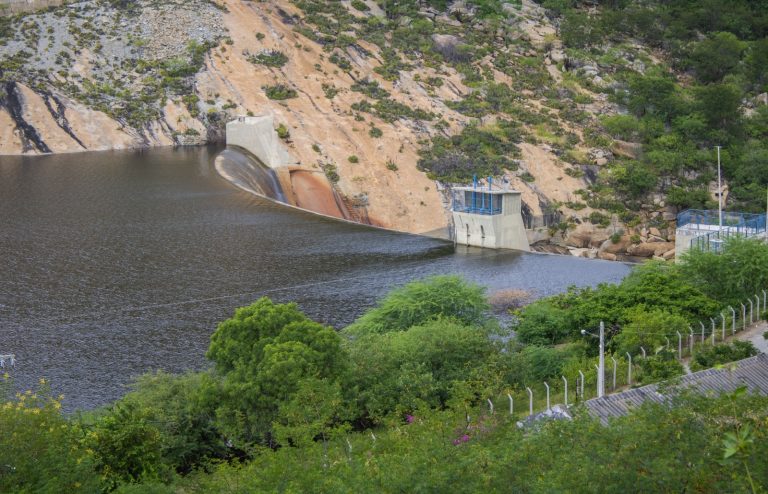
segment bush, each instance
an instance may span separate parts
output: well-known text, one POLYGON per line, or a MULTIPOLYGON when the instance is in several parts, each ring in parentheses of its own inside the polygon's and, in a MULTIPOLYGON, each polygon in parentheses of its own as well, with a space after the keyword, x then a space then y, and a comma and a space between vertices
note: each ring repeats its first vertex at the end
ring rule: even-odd
POLYGON ((355 164, 359 162, 359 160, 358 156, 354 155, 350 155, 347 160, 351 163, 355 164))
POLYGON ((671 350, 661 350, 645 359, 634 360, 638 365, 638 371, 637 376, 639 384, 648 384, 661 381, 665 381, 683 375, 684 369, 681 363, 677 360, 677 356, 675 352, 671 350))
POLYGON ((7 375, 0 378, 0 491, 7 492, 53 494, 64 493, 88 493, 99 492, 101 486, 92 457, 78 439, 81 431, 61 414, 59 401, 51 398, 47 385, 43 382, 37 393, 28 392, 11 399, 3 396, 4 388, 12 388, 7 375))
POLYGON ((536 345, 549 345, 562 342, 567 337, 571 335, 571 330, 568 326, 568 319, 565 311, 546 300, 541 300, 529 305, 521 312, 519 324, 515 329, 519 340, 524 343, 536 345))
POLYGON ((593 224, 598 225, 602 227, 606 227, 610 225, 610 217, 598 211, 594 211, 589 215, 588 220, 593 224))
POLYGON ((369 136, 373 138, 379 138, 383 136, 383 131, 379 128, 375 127, 371 127, 369 131, 369 136))
POLYGON ((269 99, 276 100, 284 100, 298 97, 297 91, 283 84, 278 84, 271 86, 263 86, 262 89, 265 90, 266 94, 269 99))
POLYGON ((247 59, 252 63, 272 67, 282 67, 289 61, 288 56, 277 50, 268 50, 263 52, 262 52, 255 56, 251 56, 247 59))
POLYGON ((455 319, 464 325, 475 325, 484 323, 487 318, 485 312, 490 308, 484 296, 484 289, 476 285, 468 283, 458 276, 434 276, 423 280, 409 283, 401 288, 391 291, 375 308, 368 311, 351 325, 342 330, 349 335, 360 335, 372 333, 385 333, 395 331, 402 331, 440 317, 455 319))
POLYGON ((276 131, 278 135, 278 137, 285 140, 290 138, 290 133, 286 125, 282 123, 281 122, 276 129, 276 131))
POLYGON ((731 344, 720 344, 712 346, 700 346, 694 354, 690 364, 691 370, 696 371, 710 368, 722 364, 738 361, 758 354, 759 352, 750 341, 735 341, 731 344))
POLYGON ((352 387, 357 390, 354 397, 366 420, 377 422, 392 412, 406 413, 425 407, 444 407, 452 396, 455 382, 466 380, 472 373, 472 369, 481 367, 495 349, 486 332, 479 328, 465 325, 448 319, 436 318, 405 330, 380 334, 370 333, 360 336, 348 345, 352 367, 352 387))

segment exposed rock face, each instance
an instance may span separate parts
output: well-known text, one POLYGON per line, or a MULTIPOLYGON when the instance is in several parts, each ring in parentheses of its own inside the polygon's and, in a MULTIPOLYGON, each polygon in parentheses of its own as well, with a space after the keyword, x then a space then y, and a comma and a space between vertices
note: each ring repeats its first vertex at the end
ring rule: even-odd
MULTIPOLYGON (((351 204, 364 197, 366 211, 383 226, 421 234, 447 226, 446 201, 437 184, 416 168, 420 150, 435 137, 455 135, 470 123, 491 129, 513 113, 496 112, 478 118, 456 109, 463 98, 485 90, 446 63, 438 68, 413 58, 392 77, 381 76, 388 57, 379 46, 356 38, 346 44, 327 46, 320 31, 294 3, 278 1, 200 0, 138 0, 130 10, 116 10, 114 2, 85 0, 25 17, 14 38, 0 43, 0 154, 33 154, 172 145, 189 145, 224 141, 223 125, 235 116, 269 114, 287 133, 283 143, 302 168, 335 171, 334 189, 351 204), (435 115, 434 120, 405 117, 388 118, 352 107, 365 99, 358 84, 372 81, 389 94, 388 101, 435 115), (279 85, 296 95, 291 99, 271 100, 264 88, 279 85), (286 59, 264 64, 259 57, 277 54, 286 59), (331 60, 338 55, 350 64, 345 69, 331 60), (370 133, 375 128, 384 134, 377 138, 370 133)), ((559 86, 563 71, 576 70, 594 79, 610 77, 599 63, 566 58, 556 30, 539 4, 527 0, 504 5, 504 29, 495 26, 492 36, 501 52, 485 57, 478 68, 492 83, 513 88, 526 72, 503 71, 503 62, 491 58, 501 53, 506 60, 550 61, 543 74, 548 90, 593 120, 581 122, 563 117, 552 105, 553 97, 530 89, 518 90, 515 111, 551 120, 552 129, 526 126, 511 167, 503 172, 509 186, 519 190, 532 215, 542 217, 556 203, 562 223, 541 228, 535 240, 552 236, 560 245, 552 250, 583 249, 582 255, 606 258, 627 253, 632 244, 626 234, 614 245, 607 230, 593 226, 587 219, 594 210, 579 201, 576 191, 587 189, 614 156, 638 156, 638 144, 618 142, 615 147, 585 143, 584 130, 599 115, 616 113, 615 104, 586 87, 573 90, 559 86), (589 103, 575 103, 576 92, 589 103)), ((462 30, 488 30, 493 24, 479 18, 472 4, 454 1, 444 13, 425 7, 425 22, 458 26, 424 38, 439 52, 459 57, 467 42, 462 30)), ((362 24, 384 13, 376 2, 367 0, 367 11, 348 10, 362 24)), ((642 243, 667 243, 670 239, 661 232, 643 235, 642 243)), ((655 248, 642 247, 639 254, 660 255, 655 248)), ((406 27, 413 19, 403 18, 399 22, 406 27)))

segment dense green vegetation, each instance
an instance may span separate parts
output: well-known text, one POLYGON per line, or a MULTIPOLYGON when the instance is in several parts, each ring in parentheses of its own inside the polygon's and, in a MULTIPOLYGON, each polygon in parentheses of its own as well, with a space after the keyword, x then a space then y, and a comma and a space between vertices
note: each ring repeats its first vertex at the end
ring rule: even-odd
MULTIPOLYGON (((505 407, 507 393, 524 402, 525 388, 594 368, 596 344, 580 335, 578 329, 593 329, 601 319, 608 323, 609 351, 636 354, 643 345, 650 355, 634 362, 635 385, 673 378, 683 372, 674 352, 664 348, 664 336, 722 308, 722 301, 709 294, 707 277, 688 276, 714 262, 707 253, 693 251, 683 266, 652 263, 637 267, 621 284, 574 290, 535 302, 519 310, 518 339, 492 317, 483 290, 456 277, 442 276, 414 282, 393 291, 351 325, 339 332, 308 319, 295 304, 275 304, 266 297, 238 310, 214 331, 207 356, 214 365, 209 371, 179 375, 159 373, 142 376, 126 396, 104 409, 63 417, 44 380, 36 393, 15 394, 8 376, 0 384, 0 485, 2 492, 341 492, 502 491, 543 492, 580 490, 617 492, 642 484, 643 491, 756 492, 768 484, 766 427, 768 399, 739 391, 717 398, 678 394, 672 407, 648 405, 606 426, 589 417, 576 400, 574 421, 542 423, 533 428, 518 428, 514 421, 527 415, 526 407, 510 416, 505 407), (490 414, 486 399, 494 399, 497 410, 490 414)), ((720 294, 748 293, 737 274, 748 257, 768 257, 768 247, 752 240, 733 240, 724 251, 720 294)), ((697 347, 690 364, 696 370, 754 355, 750 343, 697 347)), ((594 386, 594 370, 586 383, 594 386)))
POLYGON ((606 194, 616 193, 638 204, 651 191, 660 190, 668 194, 668 202, 682 208, 710 206, 707 187, 713 176, 713 166, 716 161, 714 146, 723 146, 723 168, 730 185, 729 205, 740 210, 763 211, 768 180, 768 150, 765 146, 767 128, 768 108, 756 95, 768 91, 765 60, 768 56, 768 32, 764 5, 759 2, 714 0, 703 2, 691 0, 655 1, 604 1, 598 11, 587 12, 577 1, 545 0, 541 3, 560 18, 560 34, 572 58, 607 63, 612 51, 628 50, 627 45, 636 40, 658 51, 663 58, 659 63, 648 62, 644 70, 629 66, 628 61, 612 60, 610 76, 617 82, 605 90, 609 96, 629 110, 629 115, 603 118, 604 130, 613 137, 643 144, 643 154, 636 160, 618 159, 604 177, 611 190, 597 191, 606 194))

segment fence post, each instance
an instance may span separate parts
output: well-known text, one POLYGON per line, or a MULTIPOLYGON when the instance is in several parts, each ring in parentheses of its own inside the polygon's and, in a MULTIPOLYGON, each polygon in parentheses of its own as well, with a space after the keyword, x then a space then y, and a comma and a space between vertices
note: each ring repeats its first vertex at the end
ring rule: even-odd
POLYGON ((646 350, 642 346, 640 347, 643 359, 645 359, 647 358, 646 354, 646 350))
POLYGON ((670 341, 668 337, 665 337, 666 342, 666 346, 665 349, 668 350, 669 350, 670 345, 670 341))
POLYGON ((678 340, 678 358, 681 362, 682 358, 682 336, 680 332, 678 331, 677 330, 678 340))
POLYGON ((753 323, 754 307, 754 306, 753 302, 751 298, 749 298, 748 301, 749 301, 750 309, 750 325, 754 324, 753 323))
POLYGON ((705 340, 705 327, 703 323, 703 322, 700 321, 701 331, 701 343, 703 344, 705 340))
POLYGON ((568 406, 568 382, 565 376, 561 376, 564 383, 564 404, 567 408, 568 406))
POLYGON ((580 392, 581 400, 585 402, 585 393, 584 395, 585 389, 585 377, 582 371, 580 370, 579 369, 579 374, 581 379, 580 382, 580 392))
POLYGON ((492 401, 490 400, 492 399, 487 399, 489 406, 490 414, 493 415, 494 413, 494 406, 492 401))
POLYGON ((712 345, 714 346, 716 342, 715 337, 715 322, 714 318, 710 318, 712 325, 712 335, 711 333, 712 345))
POLYGON ((532 390, 528 387, 526 387, 526 389, 529 395, 529 416, 533 416, 533 394, 532 390))
POLYGON ((628 366, 628 377, 627 381, 629 386, 631 386, 632 382, 632 358, 628 351, 626 354, 628 358, 629 363, 628 366))
POLYGON ((725 316, 724 312, 721 312, 722 326, 722 340, 725 341, 726 335, 726 323, 725 316))
POLYGON ((689 352, 691 356, 693 353, 693 346, 694 334, 692 330, 691 329, 689 340, 689 352))
POLYGON ((765 291, 767 290, 762 290, 763 296, 763 307, 764 311, 768 310, 765 308, 768 307, 768 296, 767 298, 768 292, 765 291))
POLYGON ((746 330, 746 308, 745 304, 741 303, 740 304, 742 308, 742 317, 743 329, 746 330))
POLYGON ((512 396, 508 392, 507 396, 509 400, 509 411, 510 415, 513 415, 514 413, 514 401, 512 396))
POLYGON ((736 330, 736 313, 735 309, 731 306, 729 306, 730 311, 731 309, 732 315, 732 334, 735 334, 736 330))
POLYGON ((616 359, 612 356, 611 355, 611 359, 613 363, 612 387, 612 390, 616 390, 617 367, 617 363, 616 359))
MULTIPOLYGON (((756 304, 757 308, 757 313, 756 317, 755 322, 758 322, 760 319, 760 300, 759 295, 755 295, 756 304)), ((763 310, 765 310, 765 307, 763 307, 763 310)))
POLYGON ((544 384, 546 388, 546 397, 547 409, 548 411, 551 410, 550 401, 550 388, 547 382, 544 382, 544 384))

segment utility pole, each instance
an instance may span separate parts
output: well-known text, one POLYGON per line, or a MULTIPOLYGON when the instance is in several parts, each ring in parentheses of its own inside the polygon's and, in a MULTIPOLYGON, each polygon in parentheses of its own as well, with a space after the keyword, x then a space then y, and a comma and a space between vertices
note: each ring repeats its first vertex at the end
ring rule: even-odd
POLYGON ((599 384, 598 397, 603 397, 605 390, 605 370, 604 347, 604 323, 601 320, 599 330, 599 377, 598 382, 599 384))
POLYGON ((605 347, 604 322, 600 321, 599 335, 595 335, 584 330, 580 330, 582 335, 587 335, 594 336, 599 338, 599 360, 597 381, 598 397, 604 396, 604 382, 605 366, 604 351, 605 347))
POLYGON ((720 155, 721 146, 716 146, 717 150, 718 172, 718 192, 719 210, 718 208, 719 216, 719 235, 722 235, 723 221, 723 215, 722 211, 723 207, 722 200, 721 170, 720 155))

